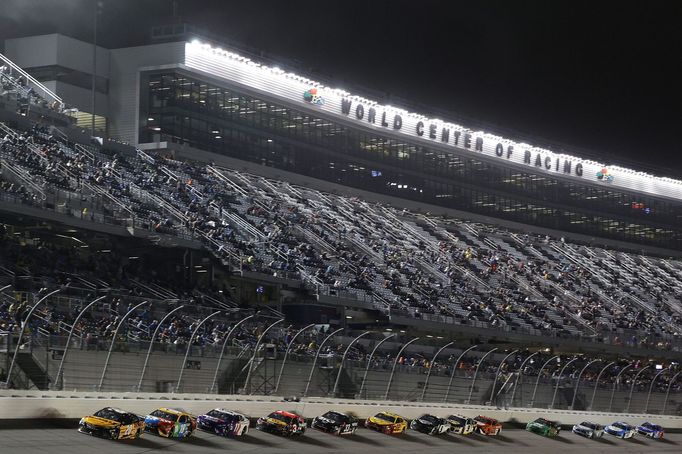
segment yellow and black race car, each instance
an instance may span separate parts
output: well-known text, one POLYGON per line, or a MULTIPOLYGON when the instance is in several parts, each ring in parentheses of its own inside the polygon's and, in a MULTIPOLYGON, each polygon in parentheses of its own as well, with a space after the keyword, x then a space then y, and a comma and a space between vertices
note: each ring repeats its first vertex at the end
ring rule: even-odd
POLYGON ((107 407, 100 410, 90 416, 85 416, 80 420, 78 430, 79 432, 111 439, 130 439, 139 438, 143 434, 145 427, 144 420, 136 415, 116 408, 107 407))
POLYGON ((405 419, 399 415, 387 412, 380 412, 366 420, 365 425, 366 428, 389 434, 402 434, 406 432, 407 428, 407 423, 405 419))

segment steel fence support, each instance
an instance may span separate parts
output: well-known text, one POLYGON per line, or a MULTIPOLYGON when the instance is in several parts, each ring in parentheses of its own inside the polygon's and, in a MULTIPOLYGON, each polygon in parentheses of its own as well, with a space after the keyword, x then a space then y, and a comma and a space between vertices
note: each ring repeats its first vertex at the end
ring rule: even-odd
POLYGON ((666 394, 663 407, 661 413, 661 414, 665 414, 665 412, 667 405, 668 400, 670 391, 673 384, 679 375, 682 374, 682 370, 678 372, 670 379, 669 384, 667 388, 666 394))
POLYGON ((290 342, 288 343, 280 370, 278 376, 275 388, 274 393, 278 392, 282 376, 287 360, 290 350, 298 336, 307 330, 315 326, 317 324, 309 324, 303 328, 298 331, 292 338, 290 342))
POLYGON ((576 357, 569 361, 564 365, 560 371, 555 388, 553 395, 552 401, 550 405, 550 409, 553 409, 556 397, 560 383, 563 373, 568 366, 579 359, 580 358, 576 357))
POLYGON ((225 349, 227 343, 231 336, 237 328, 245 322, 257 316, 259 314, 254 314, 249 316, 248 316, 236 323, 228 332, 223 341, 221 352, 218 359, 214 376, 210 390, 210 393, 213 393, 216 385, 217 379, 219 372, 225 349))
POLYGON ((663 369, 656 374, 651 381, 651 382, 647 396, 646 404, 644 410, 645 415, 647 413, 651 395, 653 387, 657 378, 662 374, 665 372, 669 371, 670 368, 665 368, 667 369, 663 369))
POLYGON ((647 365, 639 371, 638 371, 633 380, 629 395, 628 402, 625 411, 626 413, 629 412, 631 402, 634 389, 636 385, 637 379, 643 372, 651 367, 651 365, 647 365))
POLYGON ((285 319, 283 318, 276 321, 267 327, 259 337, 254 348, 254 351, 249 363, 249 366, 245 383, 245 389, 248 390, 246 394, 251 394, 252 390, 251 381, 256 356, 262 340, 269 331, 271 329, 277 325, 285 321, 285 319))
POLYGON ((119 322, 116 327, 112 338, 101 376, 97 389, 99 391, 101 391, 110 359, 113 348, 116 342, 117 335, 120 328, 126 320, 130 314, 143 305, 148 303, 148 301, 143 301, 135 306, 126 313, 119 322))
POLYGON ((55 382, 55 386, 59 389, 63 389, 63 380, 60 386, 60 379, 62 375, 64 363, 69 349, 72 336, 76 326, 85 312, 92 306, 106 297, 107 296, 102 296, 97 298, 85 306, 79 313, 73 323, 68 335, 64 351, 63 350, 62 356, 56 377, 55 382))
POLYGON ((452 371, 446 392, 443 402, 446 403, 449 396, 450 391, 451 387, 457 368, 457 366, 466 353, 478 347, 478 345, 473 345, 475 346, 470 347, 462 352, 455 362, 452 371))
POLYGON ((420 337, 416 337, 403 345, 396 356, 393 365, 390 377, 387 386, 384 398, 384 400, 388 400, 388 398, 393 379, 396 367, 400 357, 403 351, 411 344, 420 339, 420 337))
POLYGON ((175 392, 180 392, 181 383, 184 372, 188 358, 192 348, 192 344, 197 333, 203 324, 210 319, 222 312, 221 310, 217 310, 200 321, 193 331, 188 342, 185 354, 180 369, 177 382, 175 389, 175 392))
POLYGON ((589 407, 587 410, 591 411, 593 408, 593 406, 599 381, 603 373, 610 367, 616 363, 617 362, 613 361, 601 369, 596 379, 592 396, 589 407))
POLYGON ((148 363, 153 347, 155 339, 161 327, 168 317, 169 317, 173 314, 184 307, 184 305, 181 305, 172 310, 165 315, 158 324, 154 331, 150 341, 150 343, 145 359, 138 384, 137 388, 137 392, 140 392, 144 377, 147 367, 148 363))
POLYGON ((446 348, 454 344, 454 342, 449 342, 440 348, 435 354, 429 365, 427 374, 422 392, 420 401, 424 401, 425 396, 428 386, 433 366, 439 354, 446 348))
POLYGON ((621 370, 617 375, 612 388, 612 392, 610 398, 609 407, 608 411, 611 412, 612 408, 612 405, 616 389, 617 384, 620 377, 625 371, 632 367, 632 364, 629 364, 621 370))
POLYGON ((326 343, 329 340, 335 335, 340 332, 344 330, 344 328, 339 328, 328 335, 322 342, 319 346, 316 352, 314 359, 306 385, 303 395, 303 397, 306 397, 314 374, 318 358, 322 348, 326 343))
MULTIPOLYGON (((541 353, 538 351, 533 353, 526 358, 522 363, 519 368, 512 392, 511 399, 511 406, 514 407, 514 399, 518 385, 519 381, 523 381, 523 372, 525 364, 533 357, 541 353)), ((523 402, 523 393, 522 395, 521 402, 523 402)))
POLYGON ((494 393, 502 365, 504 364, 509 357, 518 352, 518 350, 514 350, 511 352, 506 356, 504 358, 500 363, 498 367, 496 372, 490 397, 490 406, 492 406, 494 397, 494 393))
POLYGON ((497 348, 493 348, 493 349, 484 354, 484 355, 479 361, 476 367, 473 379, 470 388, 469 395, 467 399, 466 404, 470 404, 471 399, 478 372, 481 365, 484 361, 487 356, 494 352, 498 350, 497 348))
POLYGON ((542 372, 547 365, 552 361, 558 359, 559 357, 557 354, 546 361, 540 369, 538 373, 538 374, 531 398, 530 407, 532 408, 535 402, 535 398, 542 372))
POLYGON ((576 400, 582 374, 593 364, 597 362, 601 362, 603 360, 601 359, 596 359, 592 361, 587 363, 583 368, 579 374, 576 384, 574 387, 574 392, 570 408, 572 411, 574 408, 575 400, 576 400))
POLYGON ((364 389, 370 366, 375 353, 382 344, 393 337, 397 336, 397 333, 393 333, 378 342, 373 349, 368 359, 360 389, 358 395, 362 399, 362 393, 364 389))
MULTIPOLYGON (((9 388, 13 370, 17 355, 19 351, 23 337, 24 332, 33 313, 38 306, 49 297, 59 292, 60 288, 48 293, 37 301, 31 308, 26 316, 22 322, 21 325, 18 341, 15 345, 15 350, 10 363, 7 374, 5 385, 6 388, 9 388)), ((8 349, 11 343, 12 342, 8 342, 8 349)), ((8 355, 9 355, 9 350, 7 351, 8 355)))
POLYGON ((336 396, 338 385, 340 380, 345 359, 353 344, 363 337, 371 333, 371 331, 366 331, 361 334, 352 340, 344 351, 339 368, 335 382, 332 393, 335 398, 336 396))

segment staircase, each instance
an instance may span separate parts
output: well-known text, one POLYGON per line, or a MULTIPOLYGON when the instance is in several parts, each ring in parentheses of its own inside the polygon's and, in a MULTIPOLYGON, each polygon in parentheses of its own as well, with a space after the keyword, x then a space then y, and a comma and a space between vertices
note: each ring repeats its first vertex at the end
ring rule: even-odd
POLYGON ((31 352, 19 352, 17 355, 16 362, 18 366, 25 374, 38 390, 49 390, 50 378, 46 372, 36 361, 31 352))

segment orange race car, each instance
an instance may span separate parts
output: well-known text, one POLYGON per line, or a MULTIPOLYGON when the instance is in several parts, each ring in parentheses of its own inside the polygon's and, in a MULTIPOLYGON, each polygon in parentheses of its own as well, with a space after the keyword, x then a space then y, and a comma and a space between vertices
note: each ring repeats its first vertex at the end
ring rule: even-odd
POLYGON ((479 415, 473 419, 477 423, 476 431, 483 435, 497 435, 501 432, 502 428, 502 424, 495 419, 488 417, 479 415))

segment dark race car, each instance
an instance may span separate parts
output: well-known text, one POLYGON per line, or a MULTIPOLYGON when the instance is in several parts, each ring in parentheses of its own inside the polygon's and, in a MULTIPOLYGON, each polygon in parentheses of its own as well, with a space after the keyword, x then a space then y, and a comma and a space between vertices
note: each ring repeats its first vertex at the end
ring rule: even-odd
POLYGON ((431 435, 437 435, 445 433, 451 430, 451 425, 446 419, 437 417, 429 414, 425 414, 411 421, 410 428, 413 430, 431 435))
POLYGON ((306 424, 304 418, 294 413, 280 410, 272 413, 265 417, 258 418, 256 429, 284 436, 288 436, 301 435, 305 433, 306 424))
POLYGON ((85 416, 80 420, 78 428, 79 432, 105 438, 116 439, 126 439, 139 438, 145 430, 145 424, 142 418, 132 413, 115 408, 108 407, 100 410, 90 416, 85 416))
POLYGON ((202 430, 226 437, 247 435, 250 423, 248 418, 242 414, 220 408, 210 410, 207 414, 197 416, 197 427, 202 430))
POLYGON ((337 435, 351 435, 357 430, 358 424, 358 419, 344 413, 333 411, 329 411, 324 414, 313 419, 311 426, 312 428, 337 435))

